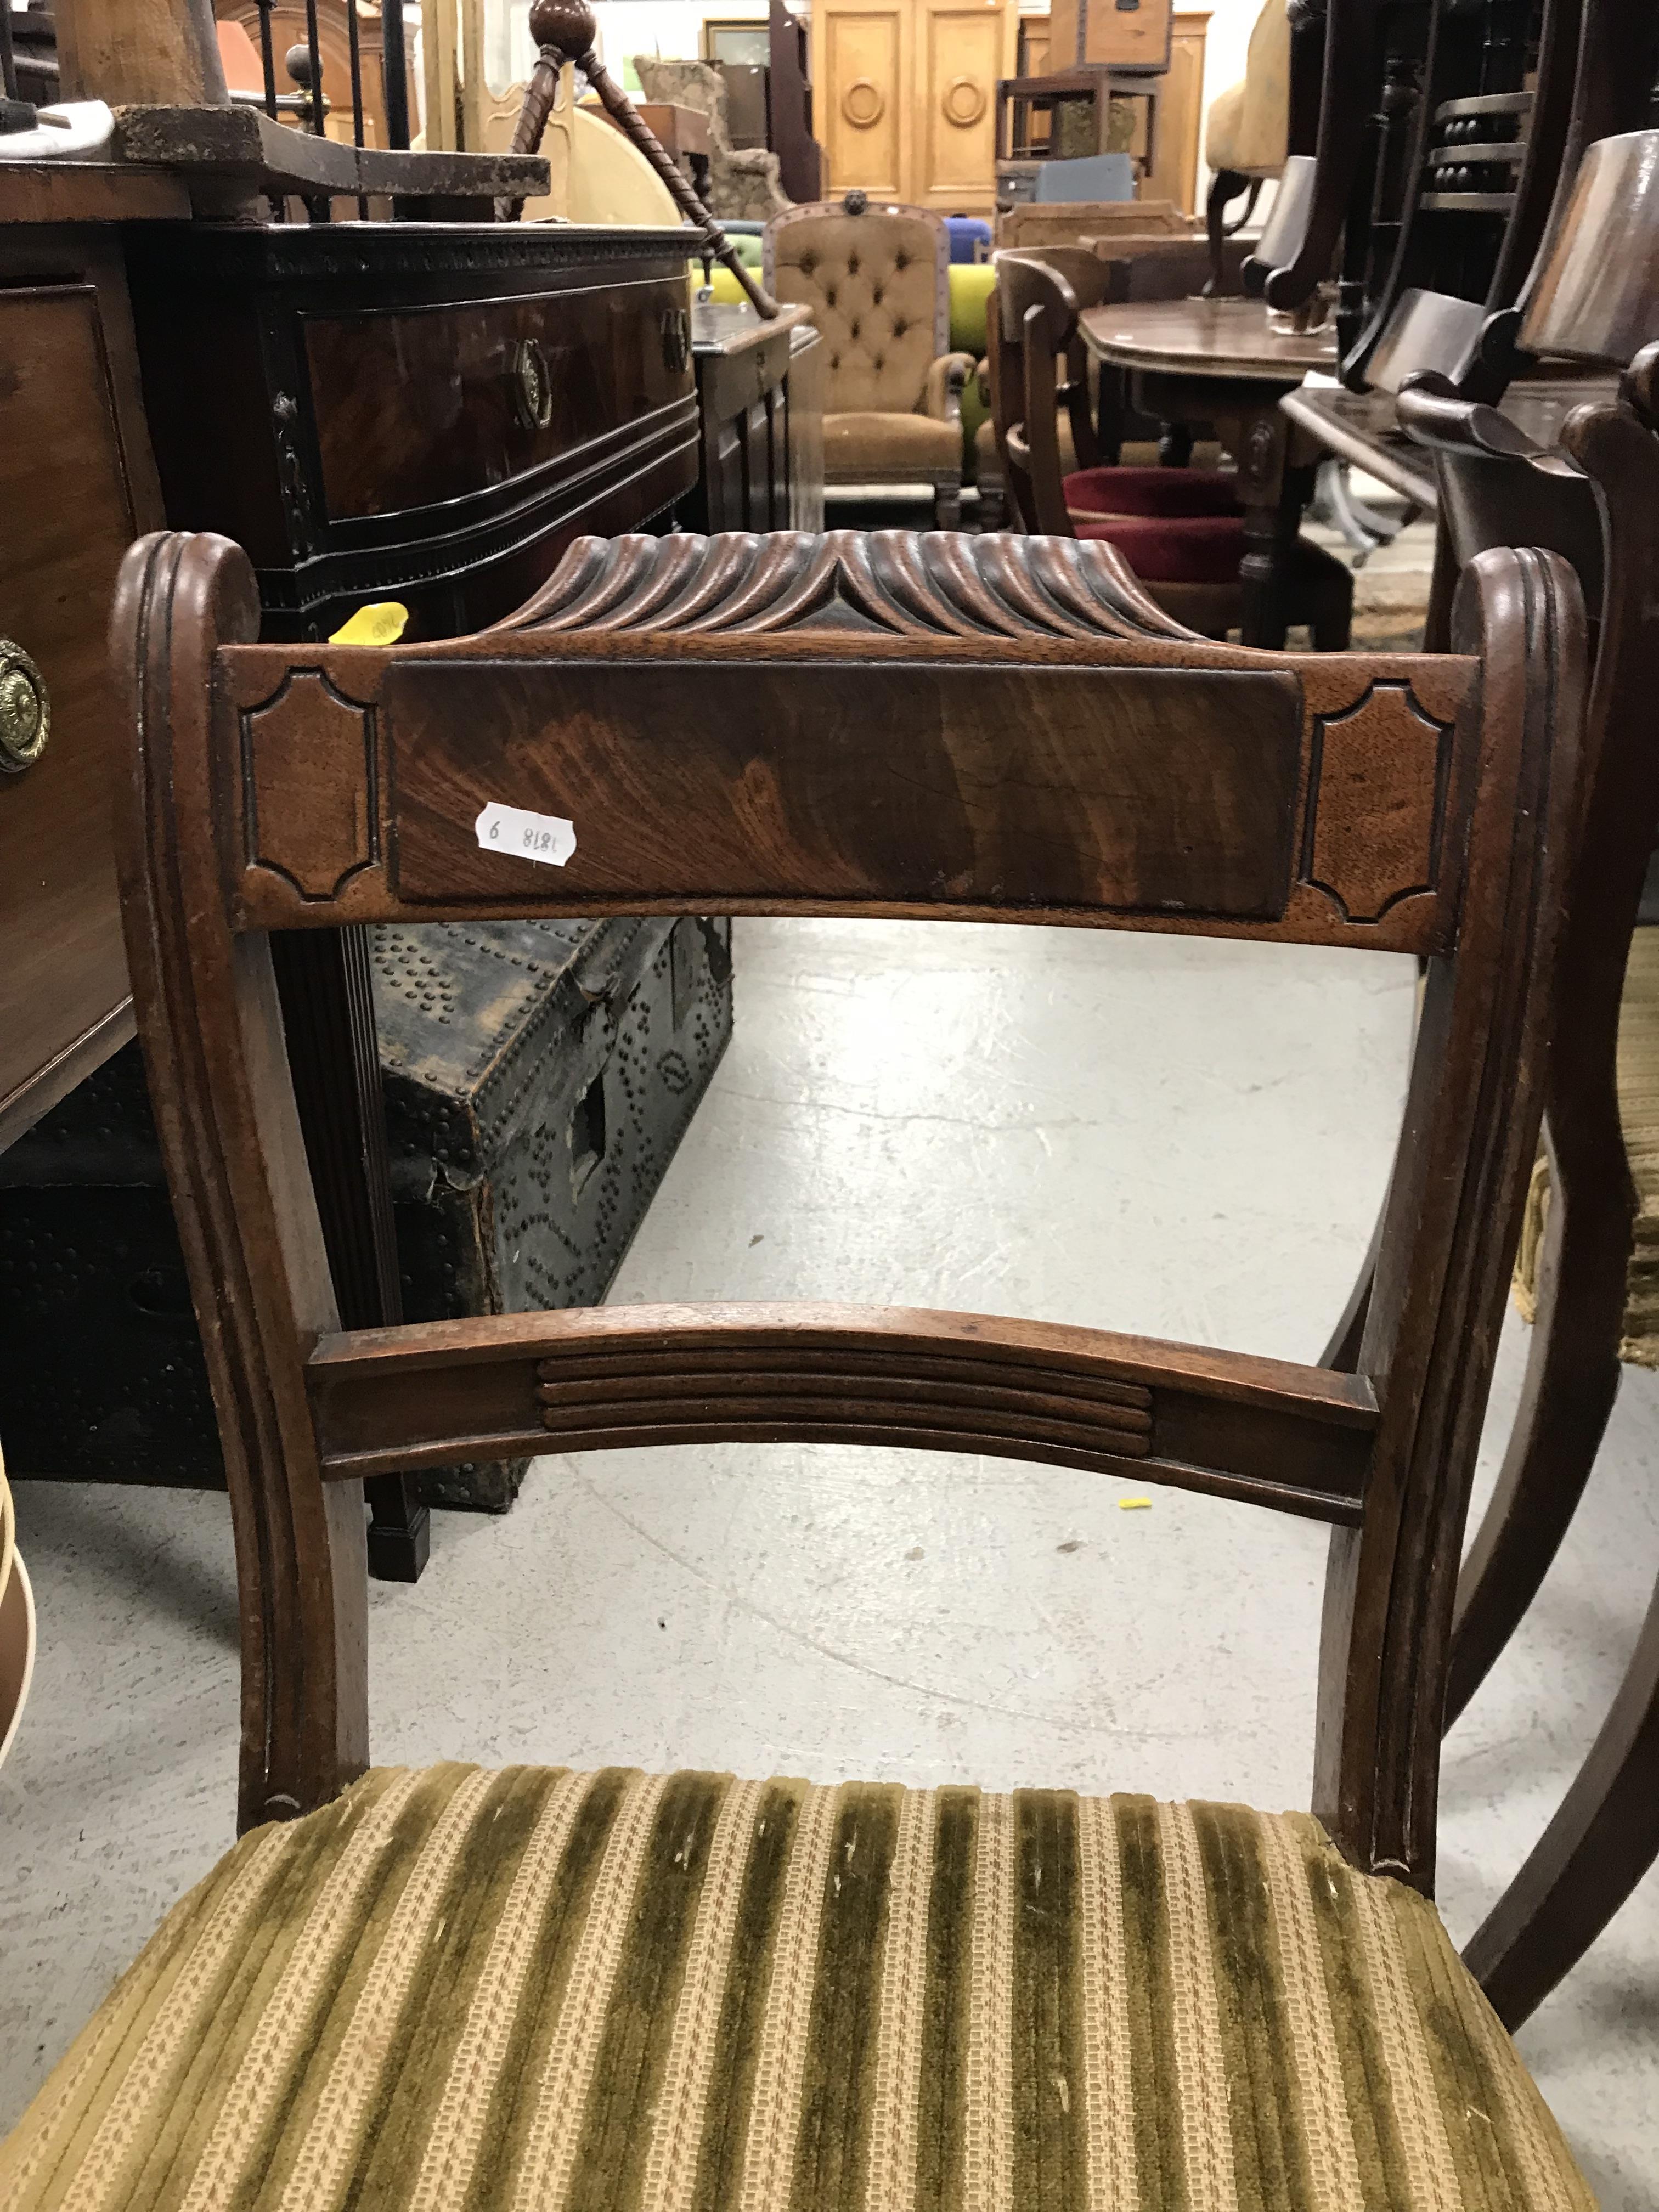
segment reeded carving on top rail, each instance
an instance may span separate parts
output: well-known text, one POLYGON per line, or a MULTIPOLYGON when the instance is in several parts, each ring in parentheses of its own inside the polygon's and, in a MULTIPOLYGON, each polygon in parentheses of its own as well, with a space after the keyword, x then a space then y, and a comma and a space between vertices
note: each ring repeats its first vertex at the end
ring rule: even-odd
POLYGON ((1194 635, 1148 598, 1117 550, 1100 542, 1002 534, 840 530, 817 535, 800 533, 593 537, 578 538, 543 589, 499 628, 504 630, 763 635, 811 627, 923 636, 1193 641, 1194 635))

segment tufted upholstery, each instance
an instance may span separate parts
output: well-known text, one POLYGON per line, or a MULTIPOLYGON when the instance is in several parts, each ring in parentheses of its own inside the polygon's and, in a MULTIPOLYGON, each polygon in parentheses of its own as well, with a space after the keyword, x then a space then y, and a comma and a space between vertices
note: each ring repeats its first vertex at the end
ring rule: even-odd
POLYGON ((1289 142, 1291 28, 1285 0, 1267 0, 1250 36, 1244 80, 1218 96, 1211 105, 1206 131, 1205 160, 1210 170, 1255 178, 1275 178, 1284 170, 1289 142))
POLYGON ((918 208, 866 204, 861 192, 798 207, 770 221, 764 234, 764 269, 769 287, 781 302, 806 304, 826 343, 825 482, 831 486, 878 482, 932 484, 939 496, 941 524, 953 527, 963 459, 959 393, 975 368, 971 355, 950 353, 949 238, 942 219, 918 208))
POLYGON ((771 289, 781 301, 806 303, 828 345, 830 411, 912 412, 921 404, 928 368, 948 350, 948 237, 941 221, 921 210, 877 208, 850 216, 838 201, 796 208, 768 224, 765 260, 771 289))

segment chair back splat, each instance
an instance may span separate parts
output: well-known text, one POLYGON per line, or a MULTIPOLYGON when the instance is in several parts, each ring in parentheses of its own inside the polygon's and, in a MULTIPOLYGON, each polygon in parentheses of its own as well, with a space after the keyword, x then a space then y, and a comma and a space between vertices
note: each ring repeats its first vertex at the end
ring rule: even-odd
POLYGON ((1455 654, 1284 656, 1159 635, 1112 548, 1080 541, 893 534, 583 540, 521 615, 480 637, 403 648, 257 645, 250 564, 226 540, 161 534, 131 549, 116 613, 136 746, 118 836, 134 990, 160 1129, 224 1436, 243 1603, 245 1824, 325 1803, 368 1760, 362 1476, 458 1458, 720 1439, 880 1442, 1052 1462, 1255 1502, 1331 1523, 1314 1808, 1352 1863, 1430 1887, 1447 1631, 1467 1498, 1538 1111, 1537 1081, 1572 817, 1583 661, 1583 611, 1565 564, 1528 550, 1484 554, 1464 582, 1455 654), (937 1312, 827 1307, 629 1307, 341 1332, 288 1073, 269 939, 290 928, 613 912, 864 915, 1050 923, 1423 954, 1430 974, 1367 1331, 1354 1375, 1052 1324, 937 1312))

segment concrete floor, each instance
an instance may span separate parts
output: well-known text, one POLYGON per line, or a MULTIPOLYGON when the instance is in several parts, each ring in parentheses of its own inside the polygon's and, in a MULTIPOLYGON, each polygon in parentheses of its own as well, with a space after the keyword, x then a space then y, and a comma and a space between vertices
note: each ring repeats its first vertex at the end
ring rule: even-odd
MULTIPOLYGON (((375 1757, 612 1760, 987 1784, 1053 1783, 1304 1804, 1323 1534, 1314 1525, 1173 1492, 1127 1512, 1113 1482, 1004 1462, 848 1449, 773 1447, 544 1459, 507 1520, 438 1516, 431 1567, 418 1589, 374 1587, 372 1619, 375 1757)), ((1031 1314, 1311 1358, 1349 1286, 1377 1206, 1395 1135, 1412 1014, 1412 965, 1388 957, 991 927, 739 922, 737 1037, 616 1285, 615 1297, 842 1297, 1031 1314)), ((227 1510, 220 1498, 23 1485, 17 1504, 44 1631, 34 1697, 0 1792, 0 2123, 9 2122, 165 1908, 230 1841, 235 1758, 234 1613, 227 1510)), ((1443 1899, 1454 1933, 1465 1938, 1530 1845, 1600 1722, 1659 1567, 1659 1377, 1632 1371, 1568 1549, 1527 1625, 1447 1748, 1443 1899)), ((1623 2212, 1659 2204, 1659 1882, 1650 1877, 1586 1962, 1529 2025, 1522 2043, 1606 2207, 1623 2212)), ((1491 1431, 1501 1443, 1516 1390, 1525 1332, 1510 1325, 1491 1431)))

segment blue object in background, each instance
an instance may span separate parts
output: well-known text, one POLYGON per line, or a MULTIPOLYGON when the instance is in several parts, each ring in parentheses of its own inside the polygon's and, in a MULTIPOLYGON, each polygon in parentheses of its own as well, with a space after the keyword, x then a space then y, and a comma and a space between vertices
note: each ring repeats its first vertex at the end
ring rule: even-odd
POLYGON ((991 225, 984 220, 961 216, 953 216, 945 218, 950 241, 950 259, 951 263, 970 264, 988 259, 993 237, 991 225))
POLYGON ((1127 152, 1111 152, 1073 159, 1048 159, 1036 165, 1035 200, 1038 203, 1128 201, 1134 198, 1133 161, 1127 152))

